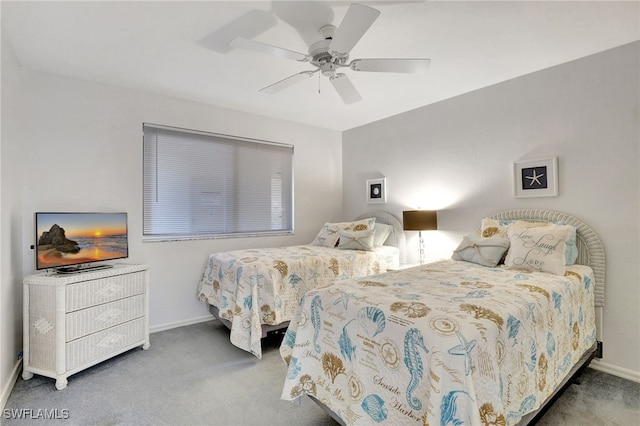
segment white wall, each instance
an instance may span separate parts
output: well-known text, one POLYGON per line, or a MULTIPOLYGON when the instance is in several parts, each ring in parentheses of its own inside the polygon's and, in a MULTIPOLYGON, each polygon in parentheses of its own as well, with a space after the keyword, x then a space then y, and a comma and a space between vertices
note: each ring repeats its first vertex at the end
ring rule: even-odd
POLYGON ((196 291, 203 265, 210 253, 240 248, 303 244, 312 241, 325 220, 342 220, 341 136, 338 132, 160 96, 29 71, 20 67, 15 56, 6 53, 5 48, 12 49, 3 37, 2 68, 4 90, 5 72, 11 74, 10 89, 2 92, 2 280, 0 284, 2 295, 2 338, 0 383, 4 386, 9 378, 22 344, 21 284, 23 276, 34 272, 34 255, 29 246, 34 243, 33 216, 34 211, 128 211, 130 238, 130 263, 149 263, 151 274, 150 303, 150 326, 154 330, 210 316, 205 305, 196 300, 196 291), (177 242, 142 243, 142 122, 147 122, 293 144, 295 168, 295 236, 223 239, 177 242))
MULTIPOLYGON (((518 208, 546 208, 573 214, 594 228, 604 242, 607 258, 607 283, 604 316, 604 358, 599 366, 619 375, 640 381, 640 275, 639 271, 640 249, 640 182, 639 43, 635 43, 525 76, 348 131, 343 134, 343 170, 344 212, 347 217, 377 206, 366 204, 364 191, 365 179, 387 176, 388 202, 384 208, 400 216, 403 210, 418 208, 438 210, 439 231, 426 232, 426 255, 431 259, 448 258, 464 234, 476 230, 483 216, 503 210, 518 208), (515 160, 557 156, 559 163, 559 196, 551 198, 515 199, 512 194, 512 164, 515 160)), ((417 233, 408 232, 409 263, 417 262, 417 233)))
POLYGON ((15 182, 11 172, 17 168, 9 163, 17 158, 15 145, 8 144, 8 140, 15 137, 14 129, 22 124, 16 113, 21 107, 21 98, 15 89, 19 84, 21 76, 17 67, 17 59, 5 36, 1 38, 2 66, 1 95, 2 99, 1 114, 2 119, 0 149, 0 314, 0 407, 3 407, 13 386, 13 378, 17 375, 19 367, 17 355, 22 346, 21 320, 22 316, 22 287, 19 283, 22 261, 15 253, 19 252, 11 240, 21 231, 14 226, 15 208, 20 201, 21 193, 12 194, 11 188, 15 182))

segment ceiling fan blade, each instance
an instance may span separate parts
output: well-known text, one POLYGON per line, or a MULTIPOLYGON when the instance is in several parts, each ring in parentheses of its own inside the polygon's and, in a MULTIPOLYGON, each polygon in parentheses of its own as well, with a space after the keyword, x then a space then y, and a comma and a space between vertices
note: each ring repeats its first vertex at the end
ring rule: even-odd
POLYGON ((416 58, 412 59, 390 59, 356 59, 350 62, 349 67, 355 71, 376 72, 412 73, 417 74, 425 74, 432 60, 426 58, 420 59, 416 58))
POLYGON ((240 37, 236 37, 230 41, 229 45, 232 47, 241 48, 254 51, 260 53, 277 56, 282 58, 291 59, 302 62, 306 62, 310 61, 311 57, 305 54, 274 46, 240 37))
POLYGON ((273 94, 313 76, 316 71, 303 71, 305 72, 298 73, 265 87, 259 90, 265 93, 273 94))
POLYGON ((347 55, 370 27, 380 14, 380 11, 367 6, 354 3, 355 4, 351 4, 338 28, 337 28, 330 45, 331 52, 339 56, 343 56, 347 55))
POLYGON ((330 78, 330 80, 337 92, 343 100, 345 104, 349 104, 357 102, 363 99, 362 98, 351 81, 346 74, 339 73, 334 76, 330 78))

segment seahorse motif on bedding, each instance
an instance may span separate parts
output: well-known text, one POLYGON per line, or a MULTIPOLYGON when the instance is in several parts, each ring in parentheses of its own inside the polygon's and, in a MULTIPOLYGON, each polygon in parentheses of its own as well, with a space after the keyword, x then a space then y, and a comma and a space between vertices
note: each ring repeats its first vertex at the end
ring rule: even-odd
POLYGON ((208 264, 209 262, 208 269, 207 280, 208 282, 212 282, 213 281, 214 267, 214 262, 212 258, 210 258, 208 264))
POLYGON ((407 403, 414 409, 419 411, 422 407, 422 402, 416 397, 412 396, 413 391, 417 388, 419 381, 423 378, 424 366, 420 354, 419 349, 423 349, 427 355, 430 351, 426 348, 422 334, 418 329, 412 328, 406 333, 404 341, 404 362, 411 376, 411 379, 407 387, 406 393, 407 403))
POLYGON ((343 327, 342 332, 338 340, 339 346, 340 346, 341 354, 345 360, 347 359, 351 362, 355 353, 356 347, 353 343, 348 333, 347 328, 354 320, 351 320, 343 327))
POLYGON ((317 339, 319 334, 321 323, 320 315, 320 311, 323 310, 321 299, 319 295, 315 295, 310 303, 311 317, 311 322, 314 329, 314 347, 317 353, 320 353, 320 347, 317 343, 317 339))
POLYGON ((243 267, 241 266, 237 268, 236 275, 236 286, 239 286, 240 284, 241 279, 243 271, 243 267))

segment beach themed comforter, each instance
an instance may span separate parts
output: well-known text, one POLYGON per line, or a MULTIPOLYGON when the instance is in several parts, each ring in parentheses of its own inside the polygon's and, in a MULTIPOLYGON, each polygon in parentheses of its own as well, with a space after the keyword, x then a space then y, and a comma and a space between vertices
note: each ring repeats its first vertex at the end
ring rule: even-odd
POLYGON ((198 290, 198 299, 218 308, 221 317, 232 322, 230 339, 233 344, 261 358, 262 324, 276 325, 290 320, 297 308, 300 297, 308 291, 317 287, 329 285, 336 280, 378 274, 399 266, 399 251, 396 247, 388 246, 377 247, 370 251, 358 250, 347 250, 311 245, 302 245, 274 248, 241 250, 212 254, 206 263, 198 290))
POLYGON ((566 276, 486 267, 467 262, 445 261, 360 279, 340 281, 331 286, 310 291, 304 296, 281 345, 281 355, 289 366, 281 398, 294 401, 306 394, 314 396, 349 424, 514 425, 525 414, 538 408, 560 383, 572 367, 595 342, 594 295, 594 277, 591 269, 581 265, 568 266, 566 276))

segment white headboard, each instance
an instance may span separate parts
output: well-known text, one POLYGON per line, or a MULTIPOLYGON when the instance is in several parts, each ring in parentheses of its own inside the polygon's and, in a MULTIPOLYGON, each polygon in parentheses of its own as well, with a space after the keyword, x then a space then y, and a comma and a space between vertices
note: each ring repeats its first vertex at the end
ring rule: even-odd
POLYGON ((576 227, 577 240, 576 243, 578 251, 577 264, 585 265, 589 266, 593 269, 595 277, 595 306, 604 306, 605 279, 605 258, 604 247, 598 235, 586 224, 579 219, 569 214, 550 210, 530 209, 522 209, 518 210, 511 210, 497 213, 488 217, 499 220, 519 220, 532 221, 561 222, 576 227))
POLYGON ((376 217, 376 222, 387 224, 393 226, 393 230, 387 239, 385 245, 393 246, 399 248, 399 264, 402 265, 406 264, 406 238, 401 221, 390 213, 381 211, 373 211, 361 215, 355 220, 358 220, 372 217, 376 217))

